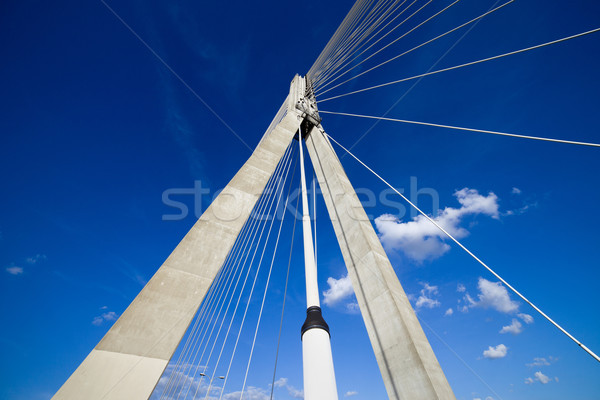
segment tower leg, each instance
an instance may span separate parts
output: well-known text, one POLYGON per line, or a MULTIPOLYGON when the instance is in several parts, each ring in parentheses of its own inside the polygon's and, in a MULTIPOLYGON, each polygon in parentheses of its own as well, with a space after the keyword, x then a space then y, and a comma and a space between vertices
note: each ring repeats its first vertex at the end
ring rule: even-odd
POLYGON ((149 397, 191 321, 264 188, 297 130, 298 119, 294 112, 288 112, 271 133, 264 137, 248 160, 186 235, 160 268, 103 338, 55 395, 53 399, 91 400, 104 399, 142 400, 149 397))
POLYGON ((450 400, 455 397, 437 360, 387 256, 331 144, 319 126, 312 129, 306 143, 348 271, 380 370, 390 399, 431 400, 439 399, 450 400))

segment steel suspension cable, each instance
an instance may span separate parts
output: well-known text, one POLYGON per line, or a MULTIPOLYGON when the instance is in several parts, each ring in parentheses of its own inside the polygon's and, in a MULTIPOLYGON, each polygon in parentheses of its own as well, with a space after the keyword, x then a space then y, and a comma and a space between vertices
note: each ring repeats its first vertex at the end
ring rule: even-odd
POLYGON ((563 42, 595 33, 600 31, 600 28, 596 28, 591 30, 548 42, 506 53, 495 56, 482 59, 438 70, 433 71, 426 73, 385 83, 354 91, 320 100, 320 102, 324 102, 354 94, 363 92, 411 80, 444 72, 449 71, 498 59, 512 55, 523 53, 532 50, 563 42))
POLYGON ((276 375, 278 359, 281 337, 283 322, 284 313, 286 301, 288 284, 289 280, 291 261, 292 257, 295 234, 296 229, 297 215, 296 215, 298 208, 300 196, 298 196, 294 210, 294 222, 292 230, 292 234, 290 246, 290 251, 287 268, 285 284, 284 289, 282 306, 281 313, 279 330, 277 344, 275 360, 274 365, 273 376, 271 386, 270 400, 273 400, 273 395, 275 384, 276 375))
MULTIPOLYGON (((229 374, 237 348, 247 313, 252 296, 260 269, 266 246, 265 247, 261 255, 260 260, 258 264, 257 269, 246 306, 243 314, 242 319, 236 340, 234 346, 225 377, 220 397, 219 399, 222 399, 224 392, 225 387, 229 378, 229 374)), ((279 186, 278 190, 281 190, 281 192, 277 201, 278 205, 281 199, 281 195, 283 192, 282 188, 285 184, 289 170, 289 162, 287 171, 284 178, 279 186)), ((268 242, 273 225, 274 219, 273 219, 270 225, 265 242, 268 242)), ((238 304, 235 306, 239 305, 240 296, 238 299, 238 304)), ((249 264, 252 265, 253 261, 249 264)), ((209 392, 208 390, 207 396, 209 392)), ((254 255, 253 258, 254 261, 254 255)))
MULTIPOLYGON (((251 241, 251 245, 247 252, 245 246, 243 253, 245 256, 242 266, 241 272, 243 272, 243 268, 248 267, 246 273, 243 285, 240 291, 236 306, 232 314, 229 326, 230 329, 237 311, 238 306, 244 290, 254 259, 248 264, 247 263, 250 248, 255 246, 255 255, 262 238, 262 234, 267 223, 267 220, 257 222, 251 241), (257 238, 258 230, 260 230, 258 237, 258 241, 254 244, 257 238)), ((285 168, 290 152, 288 148, 282 158, 269 182, 270 184, 261 197, 264 201, 264 205, 269 208, 267 214, 270 214, 278 188, 273 193, 271 197, 271 191, 273 187, 278 187, 281 180, 282 172, 285 168)), ((235 294, 242 274, 239 273, 232 295, 235 294)), ((196 399, 200 387, 200 383, 194 392, 193 399, 196 399)), ((211 382, 218 367, 220 356, 215 365, 211 382)), ((229 332, 229 328, 223 342, 221 353, 226 343, 229 332)), ((200 381, 205 377, 208 364, 204 368, 200 381)), ((230 297, 227 308, 228 310, 234 297, 230 297)), ((262 214, 266 208, 257 210, 262 214)), ((260 221, 257 216, 253 221, 260 221)))
MULTIPOLYGON (((360 53, 340 67, 334 76, 341 70, 349 65, 363 54, 401 26, 426 6, 432 2, 430 0, 416 11, 408 17, 403 20, 399 23, 393 28, 365 49, 360 53)), ((406 11, 415 4, 417 0, 412 0, 414 1, 410 4, 391 21, 382 28, 383 29, 392 22, 399 17, 406 11)), ((327 84, 324 84, 319 88, 322 89, 332 82, 328 82, 327 84)), ((335 79, 330 79, 330 81, 334 81, 340 78, 339 74, 335 79)), ((356 66, 349 69, 351 70, 355 68, 356 66)), ((350 71, 348 71, 341 75, 343 75, 350 71)), ((378 32, 374 36, 380 33, 378 32)))
POLYGON ((317 262, 317 219, 316 198, 317 194, 316 189, 316 176, 313 169, 313 211, 314 219, 313 217, 314 227, 313 226, 314 234, 314 254, 315 264, 318 265, 317 262))
POLYGON ((340 54, 342 48, 351 40, 357 29, 360 25, 362 20, 365 16, 365 12, 369 9, 374 0, 369 0, 362 3, 356 10, 356 11, 352 17, 352 19, 341 34, 335 45, 331 50, 327 57, 321 65, 323 67, 328 67, 330 64, 332 59, 340 54))
POLYGON ((340 46, 336 54, 330 60, 330 64, 323 70, 326 72, 337 67, 341 59, 343 59, 357 44, 361 42, 372 28, 372 22, 379 14, 388 0, 378 0, 377 4, 372 8, 358 26, 351 33, 345 43, 340 46))
MULTIPOLYGON (((229 263, 229 271, 227 283, 222 288, 228 287, 222 291, 216 304, 221 304, 217 313, 212 313, 211 317, 207 319, 207 323, 206 328, 208 328, 208 321, 214 321, 213 325, 206 344, 207 346, 215 327, 220 317, 224 302, 223 300, 228 297, 231 287, 239 268, 239 261, 240 251, 247 238, 252 231, 252 224, 249 224, 247 220, 243 228, 249 227, 244 234, 239 236, 242 240, 236 240, 235 244, 236 250, 233 263, 229 263)), ((194 344, 195 350, 193 359, 189 364, 189 372, 195 364, 196 366, 193 373, 191 376, 191 380, 184 397, 186 399, 190 390, 204 356, 206 346, 205 346, 197 363, 196 360, 205 338, 208 329, 206 329, 199 344, 198 344, 197 340, 194 344)), ((178 393, 177 398, 178 400, 184 388, 185 390, 185 384, 184 387, 178 393)), ((184 370, 183 376, 184 378, 188 376, 184 370)), ((258 208, 260 208, 260 201, 258 208)))
MULTIPOLYGON (((191 344, 191 348, 196 348, 196 356, 194 356, 194 361, 196 357, 198 350, 201 346, 204 341, 204 337, 207 335, 205 329, 208 325, 208 321, 212 320, 212 316, 209 318, 204 318, 202 324, 202 328, 198 330, 191 344), (200 341, 200 345, 198 345, 198 339, 202 335, 202 340, 200 341), (205 332, 204 335, 200 332, 205 332)), ((237 245, 244 242, 248 236, 252 231, 252 224, 247 220, 234 246, 238 246, 238 250, 242 247, 237 245), (249 228, 244 231, 244 227, 245 228, 249 226, 249 228)), ((177 388, 181 380, 186 377, 185 371, 179 371, 177 380, 170 390, 166 391, 167 392, 163 391, 163 396, 161 396, 161 400, 164 395, 170 396, 177 388)), ((206 299, 203 303, 203 307, 206 306, 206 310, 212 309, 215 301, 216 295, 206 299)), ((224 264, 219 273, 225 269, 230 262, 232 258, 231 257, 232 252, 231 250, 224 264)), ((187 365, 189 360, 189 354, 186 354, 184 361, 184 365, 187 365)), ((260 200, 256 208, 261 208, 261 202, 260 200)), ((218 286, 216 280, 211 287, 218 286)), ((277 172, 273 174, 277 176, 277 172)), ((181 389, 178 395, 181 394, 181 389)), ((268 184, 267 187, 271 187, 268 184)), ((238 257, 233 257, 236 259, 238 257)), ((202 315, 205 317, 207 315, 202 315)))
POLYGON ((347 36, 359 17, 356 16, 361 14, 367 2, 363 0, 358 0, 353 6, 333 35, 309 71, 307 75, 311 77, 315 84, 318 84, 320 72, 319 70, 324 66, 328 59, 335 50, 341 41, 347 36))
MULTIPOLYGON (((482 20, 480 19, 472 25, 449 47, 429 68, 426 72, 430 72, 467 36, 482 20)), ((382 116, 385 117, 416 87, 424 78, 422 77, 412 82, 410 86, 386 111, 382 116)), ((350 151, 359 144, 382 120, 376 120, 354 143, 350 148, 350 151)), ((502 0, 496 0, 494 4, 490 8, 490 10, 497 6, 497 5, 502 0)), ((342 158, 347 155, 343 154, 342 158)))
MULTIPOLYGON (((212 346, 208 357, 207 364, 204 369, 203 373, 205 374, 209 364, 212 357, 213 352, 224 323, 225 322, 225 318, 229 310, 229 308, 232 302, 234 293, 235 293, 235 287, 234 290, 231 294, 231 297, 225 296, 229 298, 229 300, 225 313, 222 318, 221 321, 219 328, 212 346)), ((239 275, 236 283, 236 287, 237 289, 237 284, 239 281, 240 276, 241 278, 241 272, 243 271, 240 271, 240 275, 239 275)), ((214 379, 214 375, 216 372, 216 368, 214 369, 212 379, 210 380, 214 379)), ((279 177, 273 180, 275 182, 279 180, 279 177)), ((283 171, 285 170, 285 167, 280 170, 283 171)), ((252 263, 248 265, 250 269, 252 263)), ((266 225, 267 220, 263 221, 266 225)), ((196 392, 199 388, 199 386, 198 385, 196 392)), ((198 363, 198 368, 200 365, 200 363, 198 363)), ((196 394, 194 394, 194 399, 195 397, 196 394)))
MULTIPOLYGON (((478 21, 490 14, 501 9, 516 0, 509 0, 509 1, 482 14, 477 17, 470 20, 429 40, 399 54, 356 75, 320 93, 323 94, 374 70, 412 52, 422 47, 448 35, 468 25, 478 21)), ((422 25, 420 24, 378 51, 361 62, 362 63, 387 47, 401 39, 422 25)), ((460 0, 457 0, 426 21, 423 22, 426 22, 439 15, 458 2, 460 0)))
POLYGON ((355 21, 347 28, 343 38, 336 46, 335 50, 327 58, 317 73, 318 77, 317 85, 321 84, 321 81, 324 80, 324 76, 331 67, 333 63, 340 55, 344 54, 343 50, 351 39, 351 38, 355 36, 357 30, 362 26, 364 19, 368 16, 367 11, 373 2, 373 0, 371 0, 362 5, 355 17, 355 21))
MULTIPOLYGON (((247 238, 250 237, 250 233, 254 232, 252 242, 256 236, 256 232, 253 228, 257 226, 255 218, 249 219, 251 221, 246 221, 245 225, 249 223, 250 229, 247 230, 248 234, 240 241, 236 241, 242 243, 238 248, 242 248, 242 244, 244 249, 240 254, 239 252, 234 265, 236 264, 235 273, 231 275, 232 279, 228 286, 226 298, 228 296, 231 284, 239 269, 239 255, 243 255, 248 243, 247 238)), ((202 352, 200 359, 197 364, 189 386, 187 390, 184 398, 187 398, 190 389, 200 366, 209 341, 212 336, 212 334, 217 323, 224 303, 221 299, 223 295, 219 296, 219 302, 221 305, 217 314, 217 318, 215 319, 205 347, 202 352)), ((281 170, 281 163, 276 168, 273 175, 275 179, 271 179, 266 186, 267 194, 271 189, 273 184, 279 175, 281 170)), ((200 344, 196 346, 194 358, 191 364, 192 365, 196 364, 196 359, 206 337, 207 329, 202 337, 200 344)), ((261 196, 261 198, 254 210, 263 210, 266 202, 263 202, 264 197, 261 196)), ((202 374, 197 389, 199 388, 203 378, 202 374)), ((214 312, 208 320, 213 320, 214 312)), ((181 392, 179 390, 178 399, 181 392)))
POLYGON ((490 134, 543 141, 578 145, 594 147, 600 147, 600 144, 595 143, 575 141, 542 137, 524 135, 487 130, 478 129, 431 123, 399 119, 395 118, 371 116, 366 115, 319 110, 320 113, 356 117, 379 120, 397 122, 442 128, 465 131, 490 134))
POLYGON ((187 354, 187 349, 192 339, 195 335, 195 333, 201 320, 203 320, 204 312, 206 308, 207 304, 212 297, 219 283, 220 277, 222 273, 223 269, 219 270, 218 275, 213 283, 210 287, 199 311, 196 317, 192 330, 186 339, 184 347, 180 353, 176 362, 169 376, 169 378, 162 391, 160 396, 160 400, 164 399, 168 394, 170 390, 176 371, 178 371, 184 356, 184 354, 187 354))
MULTIPOLYGON (((185 380, 188 376, 188 371, 191 371, 196 361, 200 349, 201 349, 207 334, 210 324, 214 319, 216 308, 214 308, 215 304, 221 303, 221 302, 226 284, 224 284, 221 289, 220 295, 218 295, 218 300, 212 300, 207 309, 211 309, 211 315, 203 321, 203 326, 194 340, 191 347, 194 349, 186 358, 184 363, 185 369, 181 371, 177 382, 174 386, 173 391, 175 391, 178 385, 180 380, 185 380), (190 363, 190 359, 192 352, 194 353, 193 358, 190 363)), ((196 370, 192 376, 192 381, 188 387, 188 392, 192 384, 197 371, 197 366, 196 370)), ((185 382, 184 385, 177 393, 177 400, 185 387, 185 382)), ((241 241, 236 240, 236 244, 241 241)), ((228 275, 228 277, 233 277, 233 275, 228 275)), ((247 230, 247 232, 251 232, 251 230, 247 230)), ((233 268, 228 271, 231 272, 233 268)))
MULTIPOLYGON (((330 84, 339 79, 381 52, 390 46, 396 43, 425 24, 446 11, 459 2, 461 0, 455 0, 455 1, 411 29, 381 48, 376 51, 339 75, 330 81, 330 84)), ((338 87, 343 84, 364 74, 367 72, 398 58, 424 45, 423 43, 422 45, 418 46, 391 59, 356 76, 346 80, 327 90, 320 93, 323 94, 338 87)), ((407 18, 408 19, 420 11, 424 6, 407 18)), ((362 53, 357 56, 358 58, 362 53)), ((403 23, 407 20, 401 22, 403 23)))
POLYGON ((383 178, 328 134, 324 133, 328 139, 332 141, 340 147, 370 172, 396 193, 411 206, 420 213, 423 217, 429 221, 487 270, 498 279, 514 293, 558 329, 597 361, 600 362, 600 357, 593 352, 557 323, 553 320, 539 308, 523 295, 468 249, 458 240, 433 219, 424 212, 399 191, 390 184, 383 178))
MULTIPOLYGON (((232 278, 228 285, 226 294, 225 294, 219 298, 219 310, 216 315, 216 318, 210 318, 214 321, 206 342, 205 346, 201 347, 204 342, 204 336, 201 343, 197 348, 194 358, 191 364, 196 366, 192 375, 192 379, 183 399, 187 399, 189 393, 193 382, 197 375, 203 360, 204 360, 204 355, 209 344, 215 328, 219 321, 221 321, 220 327, 221 328, 227 314, 228 309, 227 308, 221 318, 221 314, 222 310, 227 298, 230 298, 229 294, 230 294, 232 285, 237 275, 238 279, 242 272, 239 261, 236 260, 235 266, 235 272, 233 272, 231 276, 232 278), (200 349, 201 348, 203 349, 199 359, 195 362, 200 349)), ((213 341, 213 348, 219 336, 220 328, 213 341)), ((210 354, 203 372, 204 373, 210 361, 210 354)), ((204 376, 202 373, 197 389, 199 388, 204 376)), ((212 355, 212 348, 211 353, 212 355)))
POLYGON ((211 312, 213 304, 220 295, 223 286, 225 282, 223 278, 225 274, 227 258, 223 266, 220 270, 218 276, 211 286, 215 288, 211 296, 209 296, 203 304, 201 311, 198 315, 197 321, 202 321, 198 324, 194 324, 196 329, 193 328, 188 337, 177 363, 173 370, 170 378, 161 398, 171 397, 175 393, 181 382, 185 377, 190 358, 197 344, 197 341, 207 322, 211 318, 207 318, 207 314, 211 312))
MULTIPOLYGON (((343 55, 338 58, 332 65, 331 70, 328 75, 336 74, 338 70, 342 67, 346 60, 349 58, 373 38, 372 37, 371 33, 385 21, 395 10, 395 5, 400 0, 394 0, 394 4, 393 4, 381 13, 373 23, 372 18, 364 22, 365 26, 367 27, 354 42, 345 49, 343 55)), ((414 0, 412 5, 417 0, 414 0)), ((324 79, 325 82, 328 79, 324 79)))
MULTIPOLYGON (((285 202, 278 232, 273 251, 273 254, 262 299, 261 305, 255 330, 247 365, 243 383, 240 396, 240 400, 242 400, 243 395, 246 385, 248 375, 258 333, 262 317, 264 306, 272 272, 278 247, 279 242, 287 207, 294 176, 295 176, 295 168, 298 160, 297 158, 293 169, 294 171, 291 178, 285 202)), ((301 140, 301 135, 299 135, 299 140, 301 140)))

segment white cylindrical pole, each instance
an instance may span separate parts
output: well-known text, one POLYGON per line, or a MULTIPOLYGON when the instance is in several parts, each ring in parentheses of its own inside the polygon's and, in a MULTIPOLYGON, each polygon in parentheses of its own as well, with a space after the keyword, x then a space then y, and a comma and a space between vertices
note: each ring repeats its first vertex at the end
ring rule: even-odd
POLYGON ((304 400, 338 400, 338 397, 331 348, 329 328, 321 314, 317 276, 317 269, 315 258, 307 196, 301 128, 299 126, 298 137, 300 152, 301 184, 301 189, 303 216, 303 231, 306 287, 307 305, 307 316, 301 331, 303 354, 304 400))

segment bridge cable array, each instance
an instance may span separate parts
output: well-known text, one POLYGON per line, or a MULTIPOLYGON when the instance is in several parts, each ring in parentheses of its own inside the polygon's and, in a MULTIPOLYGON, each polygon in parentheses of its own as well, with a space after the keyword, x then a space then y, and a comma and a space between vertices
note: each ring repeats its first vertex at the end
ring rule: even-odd
POLYGON ((241 399, 244 394, 256 339, 279 241, 293 177, 289 172, 296 169, 293 160, 297 160, 295 146, 289 146, 268 182, 263 193, 258 200, 250 216, 242 228, 239 235, 206 295, 189 329, 183 345, 178 349, 179 353, 175 361, 169 364, 153 393, 151 399, 206 399, 218 392, 219 399, 223 398, 240 339, 248 314, 248 309, 254 294, 263 281, 259 277, 267 249, 273 255, 264 287, 261 310, 257 317, 253 343, 246 363, 244 380, 239 394, 241 399), (275 244, 270 240, 277 214, 282 216, 275 244), (244 300, 246 304, 243 314, 240 306, 244 300), (220 364, 229 355, 226 367, 220 364), (229 340, 231 334, 235 334, 235 342, 229 340), (215 350, 219 350, 216 362, 214 358, 215 350), (288 193, 283 200, 286 185, 288 193), (225 372, 221 375, 217 375, 217 371, 225 372), (219 388, 216 382, 222 382, 219 388), (235 307, 231 309, 235 299, 235 307))
MULTIPOLYGON (((247 386, 248 378, 275 260, 294 175, 288 180, 295 152, 295 146, 289 146, 239 235, 206 295, 188 331, 175 362, 170 363, 154 391, 151 399, 207 399, 218 391, 219 399, 223 398, 230 375, 252 298, 255 291, 267 249, 270 243, 273 252, 266 278, 260 309, 257 317, 252 340, 239 395, 242 400, 247 386), (274 244, 269 242, 276 217, 264 218, 280 211, 284 207, 274 244), (244 301, 246 305, 243 314, 240 306, 244 301), (286 184, 288 193, 282 201, 286 184), (225 371, 221 376, 216 371, 225 371), (235 336, 235 342, 228 341, 235 336), (219 354, 213 359, 216 350, 219 354)), ((418 0, 357 0, 307 73, 320 103, 380 88, 498 59, 563 42, 598 32, 599 28, 499 55, 436 70, 430 70, 425 73, 323 98, 325 94, 468 26, 472 29, 479 21, 515 2, 510 0, 496 7, 499 1, 489 10, 438 35, 352 76, 351 72, 357 72, 365 63, 450 10, 462 0, 457 0, 424 16, 432 7, 433 0, 428 0, 419 7, 418 0), (416 24, 403 33, 400 28, 416 24), (399 35, 391 38, 393 32, 399 35)), ((335 143, 394 191, 525 302, 599 362, 600 358, 526 298, 436 222, 331 136, 326 135, 335 143)), ((428 126, 465 131, 587 146, 600 147, 600 144, 548 138, 392 118, 321 110, 320 113, 428 126)), ((270 397, 273 398, 290 270, 296 220, 295 218, 282 302, 270 397)), ((283 118, 287 109, 287 100, 282 106, 265 135, 283 118)), ((482 379, 425 323, 428 328, 484 383, 482 379)), ((314 248, 316 254, 316 219, 314 248)), ((316 211, 316 198, 312 206, 316 211)))
POLYGON ((593 29, 566 37, 525 48, 478 60, 457 65, 417 75, 388 82, 372 86, 319 100, 320 103, 347 96, 391 85, 441 73, 494 60, 522 53, 559 43, 578 38, 595 33, 600 32, 600 28, 593 29))
POLYGON ((364 63, 368 60, 406 36, 448 9, 461 0, 457 0, 448 6, 419 24, 396 39, 381 48, 353 66, 340 74, 335 78, 330 80, 327 84, 323 85, 317 93, 318 97, 367 73, 383 66, 424 46, 434 42, 462 28, 477 22, 487 15, 499 10, 513 2, 515 0, 511 0, 482 14, 439 35, 407 50, 356 75, 326 90, 322 90, 330 84, 364 63))
MULTIPOLYGON (((418 79, 419 81, 425 77, 519 54, 600 32, 600 27, 558 39, 489 57, 440 69, 431 69, 424 73, 324 98, 323 95, 337 88, 450 34, 469 25, 474 26, 483 18, 506 7, 515 1, 511 0, 497 6, 499 0, 488 11, 422 43, 396 55, 338 83, 339 79, 360 67, 364 63, 451 8, 460 1, 455 1, 443 8, 391 41, 365 56, 367 52, 431 3, 427 2, 406 18, 381 36, 376 37, 402 14, 415 4, 415 1, 402 9, 404 2, 390 13, 381 13, 381 18, 385 19, 399 10, 402 10, 371 37, 360 35, 353 43, 346 38, 357 37, 352 31, 354 26, 362 27, 380 7, 374 6, 370 12, 365 12, 365 2, 358 0, 307 74, 308 78, 312 80, 317 98, 319 104, 328 101, 400 83, 418 79)), ((321 114, 332 114, 370 119, 380 121, 389 121, 449 129, 560 143, 594 147, 600 147, 600 144, 594 143, 559 139, 456 126, 386 117, 387 113, 383 116, 379 116, 320 110, 321 114)), ((399 195, 510 289, 562 332, 598 361, 599 357, 555 322, 515 289, 432 219, 418 208, 348 150, 328 135, 329 138, 337 144, 399 195)))

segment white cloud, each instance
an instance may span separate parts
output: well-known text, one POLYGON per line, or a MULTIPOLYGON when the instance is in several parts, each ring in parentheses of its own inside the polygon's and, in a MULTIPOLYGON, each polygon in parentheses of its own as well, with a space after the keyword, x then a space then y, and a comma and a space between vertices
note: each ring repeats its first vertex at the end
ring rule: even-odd
POLYGON ((5 269, 9 274, 14 275, 19 275, 23 274, 24 270, 23 268, 15 265, 11 265, 5 269))
POLYGON ((500 282, 492 282, 483 278, 479 278, 478 285, 479 292, 477 302, 473 301, 469 296, 468 300, 470 301, 470 306, 476 306, 486 308, 492 308, 503 313, 512 313, 518 311, 519 304, 511 300, 507 290, 500 282))
POLYGON ((344 396, 345 397, 349 397, 353 396, 358 395, 358 392, 356 391, 347 391, 344 396))
MULTIPOLYGON (((551 382, 552 378, 549 377, 544 374, 540 371, 538 371, 534 373, 534 378, 529 377, 525 379, 525 384, 533 384, 535 380, 543 384, 547 384, 551 382)), ((558 376, 553 379, 557 382, 558 382, 558 376)))
POLYGON ((354 291, 349 277, 347 275, 337 279, 330 277, 326 280, 330 288, 323 292, 324 297, 323 301, 327 306, 332 306, 349 297, 353 295, 354 291))
POLYGON ((452 308, 449 308, 445 311, 444 316, 449 316, 453 315, 454 312, 452 308))
POLYGON ((425 307, 426 308, 434 308, 440 306, 441 304, 438 300, 427 297, 422 295, 417 298, 416 305, 416 307, 419 308, 425 307))
POLYGON ((357 302, 351 302, 346 304, 346 311, 351 314, 359 314, 360 312, 360 308, 357 302))
POLYGON ((542 384, 546 384, 550 382, 551 380, 552 379, 545 375, 540 371, 538 371, 534 373, 535 379, 542 383, 542 384))
POLYGON ((465 285, 461 284, 460 282, 457 286, 457 292, 462 293, 466 291, 466 289, 465 285))
POLYGON ((29 264, 35 264, 46 259, 47 258, 46 255, 42 254, 36 254, 36 255, 32 257, 28 257, 25 261, 29 264))
POLYGON ((438 287, 430 285, 426 282, 421 284, 423 287, 415 303, 417 309, 425 307, 426 308, 434 308, 439 306, 442 304, 438 300, 434 298, 438 293, 438 287))
MULTIPOLYGON (((294 398, 303 399, 304 395, 303 390, 299 390, 297 389, 293 386, 288 383, 288 378, 281 378, 276 381, 275 380, 274 386, 277 388, 285 388, 288 392, 289 395, 294 398)), ((235 400, 239 399, 239 391, 238 394, 238 398, 235 400)), ((269 397, 270 399, 270 394, 269 397)))
MULTIPOLYGON (((243 393, 243 400, 270 400, 270 392, 262 388, 250 386, 245 389, 243 393)), ((232 392, 227 394, 223 396, 224 399, 229 400, 240 400, 242 393, 241 391, 232 392)))
POLYGON ((533 323, 534 320, 532 316, 528 314, 522 313, 520 313, 516 315, 523 320, 526 324, 530 324, 533 323))
POLYGON ((118 317, 118 316, 115 312, 111 311, 105 313, 103 313, 99 316, 96 316, 92 321, 92 325, 99 326, 103 324, 104 322, 109 321, 115 321, 118 317))
POLYGON ((484 350, 483 355, 485 358, 494 359, 502 358, 506 356, 508 348, 504 344, 500 344, 496 346, 495 347, 491 346, 486 350, 484 350))
POLYGON ((287 386, 288 393, 291 397, 299 399, 303 399, 304 398, 304 394, 303 390, 296 389, 296 388, 290 385, 287 386))
POLYGON ((515 187, 513 187, 511 193, 514 194, 521 194, 522 192, 519 188, 515 187))
POLYGON ((518 320, 513 318, 512 321, 511 325, 505 326, 503 326, 499 333, 503 334, 506 333, 510 333, 515 335, 521 333, 523 329, 521 324, 518 320))
POLYGON ((285 387, 288 383, 288 378, 282 378, 284 377, 280 378, 276 381, 274 382, 274 386, 278 388, 283 387, 285 387))
MULTIPOLYGON (((375 219, 375 224, 379 233, 380 240, 387 249, 400 250, 408 257, 418 262, 439 258, 451 248, 445 241, 447 236, 421 214, 410 221, 402 222, 394 216, 389 214, 384 214, 375 219)), ((458 208, 446 207, 433 219, 441 226, 456 238, 462 238, 468 235, 468 231, 460 225, 464 216, 482 214, 495 218, 499 218, 498 196, 491 192, 486 196, 480 195, 478 191, 474 189, 464 188, 453 193, 462 207, 458 208)))
POLYGON ((421 283, 423 287, 422 292, 428 293, 431 294, 437 294, 438 292, 438 287, 436 286, 430 285, 426 282, 422 283, 421 283))

